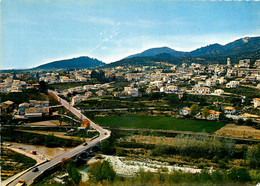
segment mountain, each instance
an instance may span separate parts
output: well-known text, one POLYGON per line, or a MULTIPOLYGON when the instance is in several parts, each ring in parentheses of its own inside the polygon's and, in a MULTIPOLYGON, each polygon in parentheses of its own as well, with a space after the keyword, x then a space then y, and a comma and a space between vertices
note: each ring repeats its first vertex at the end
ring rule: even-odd
POLYGON ((76 69, 93 68, 98 67, 105 64, 105 63, 96 59, 91 58, 86 56, 83 56, 81 57, 69 59, 67 59, 56 61, 50 62, 46 64, 44 64, 34 68, 35 69, 72 69, 76 69))
POLYGON ((196 62, 197 63, 206 63, 210 64, 215 63, 226 63, 226 58, 230 57, 233 63, 241 59, 250 58, 253 62, 253 60, 260 59, 260 37, 246 37, 236 40, 225 45, 221 45, 217 43, 213 44, 203 47, 197 49, 189 52, 182 52, 174 50, 168 47, 154 48, 149 49, 137 54, 132 55, 128 57, 110 64, 106 65, 108 67, 112 66, 127 65, 148 65, 155 64, 155 62, 165 62, 175 64, 196 62))
POLYGON ((191 56, 195 56, 210 55, 215 55, 219 54, 224 51, 224 47, 221 45, 216 43, 216 44, 209 45, 205 47, 202 47, 188 53, 190 57, 191 56))
POLYGON ((185 52, 177 51, 172 49, 168 47, 161 47, 157 48, 153 48, 149 49, 137 54, 131 55, 125 58, 140 57, 151 57, 156 56, 163 53, 166 54, 170 54, 172 56, 184 56, 185 54, 185 52))

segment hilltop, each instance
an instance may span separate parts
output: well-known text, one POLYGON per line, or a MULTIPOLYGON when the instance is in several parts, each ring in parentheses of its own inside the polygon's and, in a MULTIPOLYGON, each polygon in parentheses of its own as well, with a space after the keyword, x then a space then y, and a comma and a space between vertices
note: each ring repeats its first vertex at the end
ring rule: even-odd
POLYGON ((95 68, 105 64, 105 63, 97 59, 91 58, 86 56, 83 56, 79 57, 70 59, 66 59, 57 61, 50 62, 39 66, 32 69, 38 70, 41 69, 47 70, 54 69, 78 69, 91 68, 95 68))

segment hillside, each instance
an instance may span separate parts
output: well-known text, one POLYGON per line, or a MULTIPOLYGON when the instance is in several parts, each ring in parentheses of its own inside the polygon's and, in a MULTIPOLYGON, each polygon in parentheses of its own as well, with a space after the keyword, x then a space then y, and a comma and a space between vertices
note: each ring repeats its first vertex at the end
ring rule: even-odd
POLYGON ((183 56, 187 53, 183 52, 174 50, 168 47, 161 47, 157 48, 153 48, 149 49, 137 54, 131 55, 125 58, 140 57, 153 57, 157 55, 165 53, 166 54, 170 54, 172 56, 183 56))
POLYGON ((225 45, 221 45, 217 43, 213 44, 203 47, 197 49, 190 52, 184 52, 176 51, 168 47, 154 48, 149 49, 137 54, 129 56, 128 57, 110 64, 106 65, 106 67, 109 67, 123 65, 123 66, 128 65, 152 65, 156 62, 166 62, 174 64, 179 64, 184 62, 187 63, 191 63, 193 62, 207 64, 217 63, 221 64, 226 63, 226 58, 230 57, 233 64, 237 62, 241 59, 249 58, 253 61, 260 58, 260 37, 246 37, 234 41, 229 43, 225 45))
POLYGON ((86 56, 82 56, 82 57, 75 58, 62 60, 51 62, 44 64, 34 68, 35 69, 47 69, 45 70, 54 69, 76 69, 93 68, 98 67, 105 64, 103 62, 96 59, 91 58, 86 56))

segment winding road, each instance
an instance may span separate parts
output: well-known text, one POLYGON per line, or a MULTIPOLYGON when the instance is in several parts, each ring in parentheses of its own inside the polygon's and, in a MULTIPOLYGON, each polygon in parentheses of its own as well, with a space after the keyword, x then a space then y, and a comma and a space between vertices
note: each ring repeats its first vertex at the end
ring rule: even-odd
POLYGON ((78 146, 71 150, 51 160, 35 166, 28 169, 22 173, 20 173, 2 182, 1 185, 6 186, 6 185, 11 186, 15 186, 18 182, 19 179, 22 179, 26 181, 27 185, 29 185, 33 183, 36 178, 37 178, 44 173, 57 166, 62 162, 62 159, 65 159, 72 158, 93 147, 96 146, 104 140, 110 137, 111 132, 108 130, 104 129, 100 126, 96 124, 85 116, 78 110, 72 106, 65 100, 60 98, 57 94, 57 92, 48 89, 48 93, 51 94, 56 97, 56 98, 63 106, 69 110, 81 120, 83 121, 87 119, 90 121, 90 126, 95 129, 100 133, 99 137, 92 140, 88 142, 88 143, 85 147, 83 144, 78 146), (39 170, 38 172, 32 172, 32 169, 37 166, 39 170))

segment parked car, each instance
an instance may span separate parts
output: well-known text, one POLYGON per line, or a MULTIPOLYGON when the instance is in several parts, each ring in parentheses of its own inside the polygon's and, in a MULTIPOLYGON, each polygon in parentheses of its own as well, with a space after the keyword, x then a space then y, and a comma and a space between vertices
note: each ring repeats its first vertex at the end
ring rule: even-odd
POLYGON ((89 144, 85 142, 84 144, 83 142, 83 146, 87 146, 89 144))

